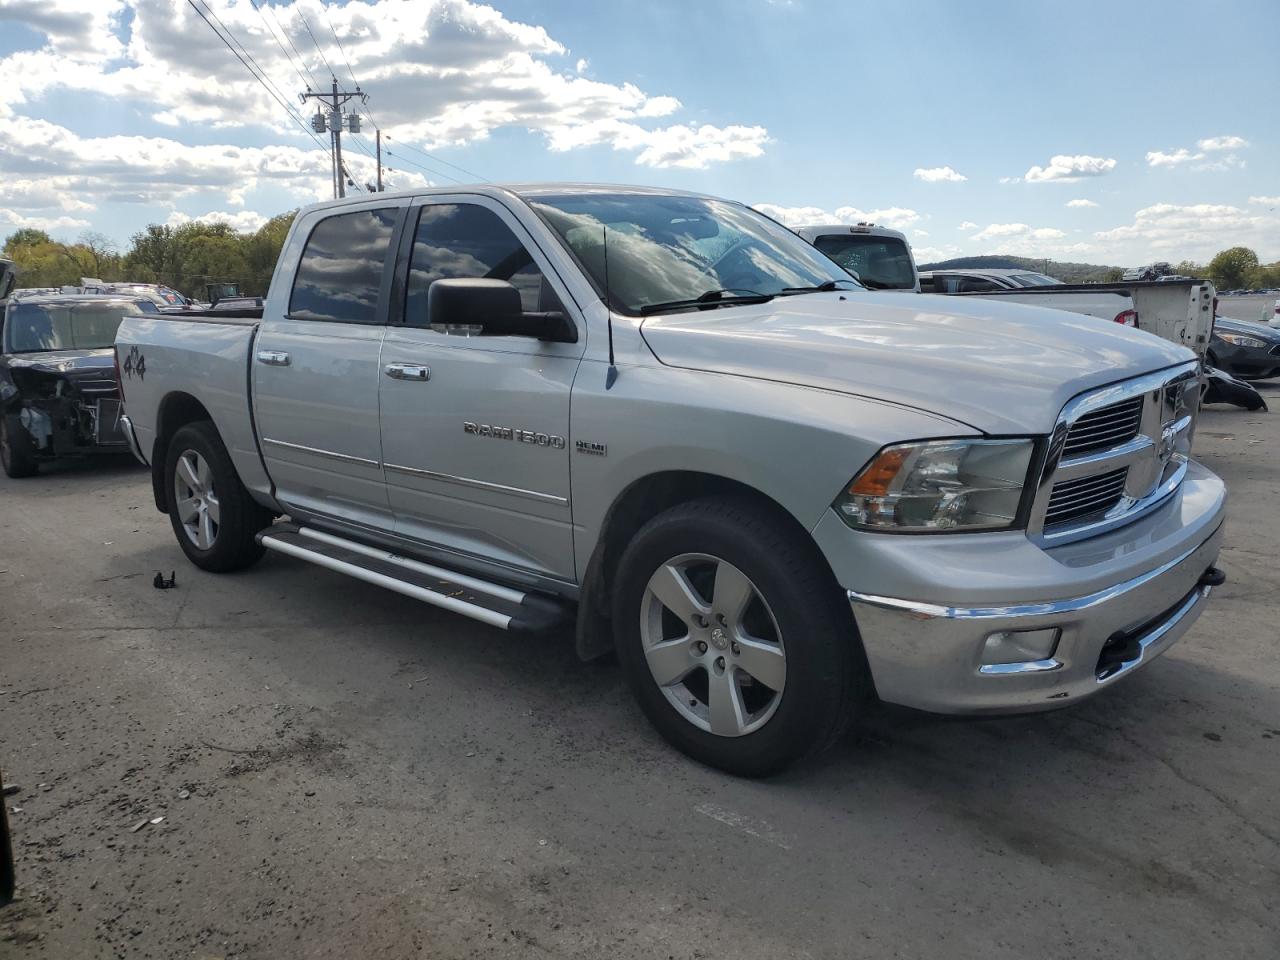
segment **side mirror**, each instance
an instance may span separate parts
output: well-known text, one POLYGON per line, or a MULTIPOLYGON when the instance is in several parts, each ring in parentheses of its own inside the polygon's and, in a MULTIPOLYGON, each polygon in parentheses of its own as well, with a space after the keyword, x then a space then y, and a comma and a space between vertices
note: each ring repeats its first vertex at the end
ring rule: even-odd
POLYGON ((437 279, 429 286, 427 300, 428 316, 432 329, 469 328, 482 336, 526 336, 545 341, 573 343, 577 341, 577 329, 565 314, 559 311, 523 312, 520 293, 512 283, 501 280, 478 278, 437 279))

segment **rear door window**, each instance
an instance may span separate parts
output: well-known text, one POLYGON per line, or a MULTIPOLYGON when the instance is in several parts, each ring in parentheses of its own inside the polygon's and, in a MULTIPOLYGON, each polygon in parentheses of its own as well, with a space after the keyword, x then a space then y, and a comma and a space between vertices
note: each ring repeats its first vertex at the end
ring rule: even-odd
POLYGON ((314 227, 304 249, 295 277, 289 305, 289 315, 292 319, 371 324, 380 323, 379 296, 391 240, 399 211, 389 208, 357 211, 324 218, 314 227))

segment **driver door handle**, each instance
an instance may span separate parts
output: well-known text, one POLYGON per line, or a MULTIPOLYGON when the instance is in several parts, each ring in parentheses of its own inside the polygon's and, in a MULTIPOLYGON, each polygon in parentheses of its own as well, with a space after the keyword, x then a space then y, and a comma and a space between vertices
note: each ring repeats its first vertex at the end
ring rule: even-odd
POLYGON ((423 365, 400 363, 390 363, 385 366, 385 374, 390 378, 409 381, 424 382, 430 380, 430 368, 423 365))
POLYGON ((259 350, 256 356, 258 361, 263 364, 279 366, 288 366, 290 363, 290 356, 287 352, 268 350, 259 350))

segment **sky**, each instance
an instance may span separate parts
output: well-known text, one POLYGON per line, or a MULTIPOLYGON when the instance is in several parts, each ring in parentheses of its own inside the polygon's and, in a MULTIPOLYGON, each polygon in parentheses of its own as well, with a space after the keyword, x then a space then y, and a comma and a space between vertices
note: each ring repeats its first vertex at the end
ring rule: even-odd
POLYGON ((307 85, 362 85, 361 135, 344 137, 344 158, 357 184, 374 180, 373 128, 382 129, 388 190, 477 181, 581 180, 671 186, 748 202, 791 225, 867 219, 905 231, 919 260, 999 253, 1127 266, 1159 260, 1203 262, 1228 245, 1247 244, 1266 262, 1280 259, 1280 82, 1275 43, 1280 27, 1278 0, 1013 2, 933 0, 646 0, 639 2, 412 0, 0 0, 0 178, 0 239, 21 226, 38 227, 67 242, 93 230, 122 246, 146 224, 217 218, 249 231, 277 213, 332 195, 327 138, 309 135, 312 107, 296 99, 307 85), (246 66, 213 31, 226 35, 246 66))

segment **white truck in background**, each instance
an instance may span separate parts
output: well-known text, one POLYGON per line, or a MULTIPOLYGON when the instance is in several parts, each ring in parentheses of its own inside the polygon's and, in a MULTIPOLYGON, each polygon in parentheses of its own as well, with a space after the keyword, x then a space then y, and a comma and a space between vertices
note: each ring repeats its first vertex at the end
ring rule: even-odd
MULTIPOLYGON (((892 263, 905 276, 908 264, 913 283, 898 289, 1008 301, 1092 316, 1147 331, 1192 350, 1203 359, 1213 330, 1216 292, 1211 282, 1201 280, 1125 281, 1116 283, 1020 285, 1010 278, 1016 275, 1034 275, 1034 271, 955 270, 919 272, 904 234, 866 223, 817 225, 797 228, 796 232, 849 271, 851 263, 868 261, 871 254, 861 251, 875 243, 877 263, 892 263)), ((888 286, 867 282, 855 267, 853 272, 867 287, 886 290, 888 286)))

